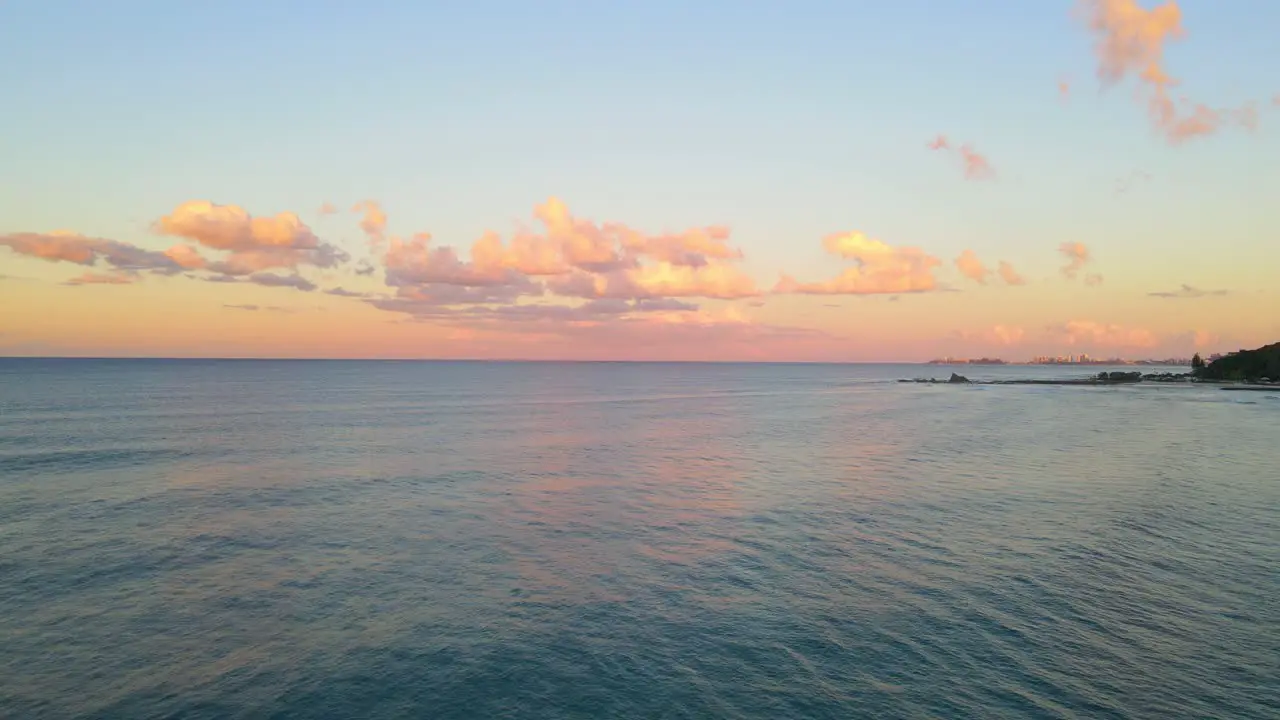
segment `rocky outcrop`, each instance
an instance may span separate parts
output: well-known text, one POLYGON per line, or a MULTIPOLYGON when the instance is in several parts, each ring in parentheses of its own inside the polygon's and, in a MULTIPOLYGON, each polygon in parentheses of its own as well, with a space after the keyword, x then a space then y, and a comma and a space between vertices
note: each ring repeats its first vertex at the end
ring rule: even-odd
POLYGON ((1144 374, 1141 379, 1145 382, 1177 383, 1180 382, 1184 383, 1193 381, 1193 373, 1167 373, 1154 373, 1144 374))
POLYGON ((969 379, 956 373, 952 373, 950 378, 948 381, 949 384, 966 384, 971 382, 969 379))
POLYGON ((1128 372, 1120 371, 1113 371, 1111 372, 1102 372, 1098 374, 1097 380, 1107 383, 1134 383, 1141 382, 1143 378, 1141 371, 1128 372))

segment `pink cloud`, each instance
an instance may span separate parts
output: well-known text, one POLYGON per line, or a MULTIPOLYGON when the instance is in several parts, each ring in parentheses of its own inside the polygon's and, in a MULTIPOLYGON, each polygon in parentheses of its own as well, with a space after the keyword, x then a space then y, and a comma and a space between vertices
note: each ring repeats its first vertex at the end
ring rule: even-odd
POLYGON ((1073 347, 1120 349, 1142 349, 1156 347, 1159 343, 1159 337, 1150 330, 1082 320, 1073 320, 1048 328, 1051 339, 1073 347))
POLYGON ((172 213, 157 220, 153 227, 160 234, 188 239, 208 248, 228 252, 222 260, 209 262, 208 269, 225 274, 244 275, 271 269, 294 269, 304 265, 326 268, 335 266, 347 260, 347 255, 336 247, 320 241, 306 224, 293 213, 281 213, 273 217, 255 217, 236 205, 222 205, 199 200, 182 203, 172 213))
POLYGON ((1059 245, 1059 251, 1069 263, 1061 268, 1062 274, 1070 279, 1076 278, 1081 270, 1092 261, 1091 253, 1088 247, 1080 242, 1067 242, 1059 245))
POLYGON ((180 269, 179 265, 164 253, 143 249, 133 245, 113 240, 91 237, 64 231, 56 231, 49 233, 14 233, 0 236, 0 246, 7 246, 15 253, 54 262, 67 262, 80 265, 91 266, 100 263, 120 270, 131 271, 143 271, 174 272, 180 269))
POLYGON ((452 246, 433 246, 431 236, 422 233, 407 240, 393 237, 383 258, 388 285, 401 289, 395 298, 377 305, 385 309, 462 304, 511 303, 519 297, 540 295, 549 290, 555 295, 592 300, 655 300, 678 298, 736 299, 759 294, 752 279, 733 264, 742 254, 728 245, 729 230, 715 226, 652 236, 618 223, 599 224, 574 217, 562 201, 552 198, 533 210, 545 232, 521 231, 507 244, 496 233, 488 232, 473 244, 465 260, 452 246), (502 288, 501 292, 458 292, 437 287, 448 285, 470 288, 502 288))
POLYGON ((1079 0, 1090 29, 1096 35, 1095 51, 1099 64, 1097 74, 1108 86, 1134 76, 1146 93, 1148 113, 1153 126, 1172 145, 1217 132, 1223 125, 1233 122, 1248 126, 1257 119, 1247 110, 1218 110, 1186 99, 1174 100, 1170 92, 1180 82, 1168 73, 1164 64, 1164 50, 1168 42, 1182 39, 1186 34, 1179 5, 1171 0, 1148 10, 1139 5, 1137 0, 1079 0))
POLYGON ((980 284, 986 284, 987 279, 991 272, 982 262, 972 250, 966 249, 956 258, 955 263, 962 275, 980 284))
POLYGON ((379 247, 385 239, 387 223, 387 215, 379 203, 373 200, 364 200, 354 205, 351 211, 363 213, 359 226, 365 234, 371 247, 379 247))
POLYGON ((130 273, 118 271, 101 273, 88 272, 69 280, 64 284, 74 286, 96 284, 121 285, 124 284, 133 284, 137 279, 137 275, 130 273))
POLYGON ((332 215, 338 213, 338 209, 337 206, 330 202, 325 201, 317 211, 317 214, 323 216, 332 215))
POLYGON ((572 266, 591 271, 607 271, 621 266, 623 260, 617 244, 617 227, 600 227, 592 223, 574 218, 561 200, 553 197, 535 209, 534 215, 546 226, 546 237, 556 243, 566 261, 572 266))
POLYGON ((945 135, 939 135, 926 146, 930 149, 937 151, 956 151, 961 161, 965 177, 970 180, 980 180, 993 179, 996 174, 994 169, 989 160, 975 149, 971 144, 963 144, 955 149, 945 135))
POLYGON ((163 253, 171 260, 179 266, 185 269, 202 269, 208 266, 208 261, 193 248, 186 245, 175 245, 163 253))
POLYGON ((958 331, 952 335, 958 340, 992 346, 1003 346, 1007 347, 1021 344, 1026 336, 1026 331, 1022 327, 999 325, 975 331, 958 331))
POLYGON ((388 286, 406 286, 432 284, 444 284, 466 286, 514 285, 528 280, 525 276, 513 269, 496 266, 480 266, 474 263, 461 260, 452 246, 431 247, 431 236, 421 232, 407 240, 392 237, 384 259, 388 286))
POLYGON ((708 227, 689 230, 682 233, 653 236, 647 236, 628 230, 624 231, 622 242, 623 247, 634 254, 646 256, 671 265, 694 266, 706 265, 710 259, 728 260, 742 258, 741 251, 730 247, 727 243, 730 233, 725 227, 708 227))
POLYGON ((855 266, 847 269, 831 280, 814 283, 802 283, 784 274, 773 290, 777 293, 819 294, 894 294, 932 291, 938 288, 933 271, 942 264, 940 260, 914 247, 894 247, 856 231, 843 234, 831 235, 824 239, 824 247, 830 253, 856 262, 855 266))
POLYGON ((1011 264, 1005 261, 1000 261, 998 267, 998 273, 1003 281, 1008 285, 1013 286, 1018 286, 1026 284, 1025 279, 1014 268, 1011 264))

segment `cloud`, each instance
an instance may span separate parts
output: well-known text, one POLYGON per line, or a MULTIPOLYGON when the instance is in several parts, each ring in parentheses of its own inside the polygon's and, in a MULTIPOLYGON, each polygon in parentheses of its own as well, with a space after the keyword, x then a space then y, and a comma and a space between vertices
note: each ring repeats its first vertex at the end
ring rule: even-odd
POLYGON ((945 135, 939 135, 926 146, 932 150, 949 152, 953 150, 959 155, 966 179, 973 180, 982 180, 993 179, 996 175, 994 168, 986 157, 980 153, 970 144, 963 144, 958 147, 954 147, 945 135))
POLYGON ((999 325, 976 331, 957 331, 951 335, 955 339, 968 342, 974 342, 988 345, 1011 346, 1020 344, 1026 336, 1026 332, 1022 327, 999 325))
POLYGON ((1065 78, 1058 80, 1057 86, 1059 97, 1063 102, 1069 101, 1071 93, 1071 83, 1065 78))
POLYGON ((48 233, 14 233, 0 236, 0 246, 6 246, 16 253, 53 262, 67 262, 84 266, 105 265, 124 271, 144 271, 175 272, 181 269, 175 261, 164 253, 144 249, 122 242, 61 231, 48 233))
POLYGON ((1155 292, 1148 293, 1149 296, 1154 297, 1170 299, 1186 299, 1228 295, 1230 291, 1224 290, 1205 290, 1194 287, 1183 283, 1177 291, 1155 292))
POLYGON ((625 263, 617 246, 617 235, 622 226, 598 226, 593 223, 574 218, 561 200, 552 196, 546 203, 535 208, 534 214, 546 227, 545 237, 556 244, 565 260, 574 267, 593 272, 606 272, 620 267, 625 263))
POLYGON ((1171 0, 1148 10, 1140 6, 1136 0, 1079 0, 1090 30, 1095 35, 1095 52, 1099 64, 1097 74, 1104 84, 1112 85, 1134 76, 1145 93, 1148 113, 1153 126, 1170 144, 1178 144, 1194 138, 1211 134, 1233 122, 1249 127, 1256 122, 1256 112, 1248 106, 1233 110, 1219 110, 1184 99, 1174 100, 1170 91, 1180 83, 1164 66, 1164 51, 1167 43, 1185 37, 1180 6, 1171 0))
POLYGON ((456 306, 510 304, 529 294, 529 289, 519 285, 468 286, 435 283, 416 286, 398 287, 395 297, 379 297, 368 299, 369 304, 376 308, 418 316, 433 316, 452 315, 457 313, 456 306))
POLYGON ((1079 242, 1067 242, 1059 245, 1059 251, 1069 263, 1061 268, 1062 274, 1070 279, 1075 279, 1083 268, 1092 261, 1091 253, 1087 246, 1079 242))
POLYGON ((341 287, 332 288, 323 290, 325 294, 341 297, 360 298, 365 298, 370 297, 368 293, 349 291, 341 287))
POLYGON ((1025 279, 1015 270, 1011 264, 1005 261, 1000 261, 998 267, 998 273, 1001 278, 1007 285, 1014 286, 1026 285, 1025 279))
POLYGON ((941 260, 913 247, 894 247, 857 231, 843 234, 831 235, 824 239, 824 247, 829 253, 853 260, 857 263, 831 280, 815 283, 801 283, 786 275, 782 276, 773 291, 777 293, 819 294, 891 294, 925 292, 937 289, 937 283, 932 270, 941 265, 941 260))
POLYGON ((987 278, 991 272, 982 262, 972 250, 966 249, 956 258, 955 263, 962 275, 980 284, 986 284, 987 278))
POLYGON ((317 214, 323 216, 337 214, 339 211, 335 204, 325 201, 317 211, 317 214))
POLYGON ((101 273, 88 272, 69 280, 64 284, 74 286, 97 284, 120 285, 133 283, 139 278, 136 274, 127 272, 115 271, 116 272, 101 273))
POLYGON ((1052 340, 1071 346, 1077 346, 1101 348, 1151 348, 1159 344, 1159 338, 1151 330, 1080 320, 1072 320, 1059 325, 1051 326, 1047 329, 1052 340))
POLYGON ((165 255, 178 266, 184 269, 202 269, 208 267, 208 261, 193 248, 186 245, 175 245, 164 252, 165 255))
POLYGON ((257 273, 248 277, 248 282, 268 287, 289 287, 308 292, 315 290, 317 286, 310 281, 298 275, 287 276, 268 273, 257 273))
POLYGON ((364 200, 354 205, 351 211, 363 213, 359 226, 372 247, 379 247, 385 239, 387 220, 387 215, 379 203, 373 200, 364 200))
POLYGON ((397 288, 397 297, 377 303, 385 309, 416 310, 446 305, 512 303, 519 297, 551 294, 587 300, 635 300, 656 301, 684 298, 738 299, 760 294, 753 281, 734 264, 743 254, 728 244, 729 230, 719 226, 700 227, 681 232, 650 235, 616 222, 600 224, 574 217, 563 202, 554 197, 534 209, 534 217, 543 225, 543 232, 521 230, 507 243, 495 232, 487 232, 474 242, 465 258, 452 246, 436 245, 430 235, 421 233, 406 239, 392 236, 382 258, 388 286, 397 288), (467 291, 450 290, 445 286, 457 286, 467 291))
POLYGON ((622 244, 626 250, 672 265, 700 267, 707 264, 710 259, 734 259, 743 257, 741 251, 728 246, 729 230, 723 227, 695 228, 682 233, 648 237, 629 230, 623 235, 622 244))
POLYGON ((222 260, 208 263, 207 269, 230 275, 245 275, 272 269, 294 269, 306 265, 324 268, 333 267, 348 260, 347 254, 334 246, 321 241, 296 214, 285 212, 272 217, 255 217, 236 205, 220 205, 201 200, 182 203, 171 214, 161 217, 153 226, 160 234, 188 239, 207 248, 228 253, 222 260))
POLYGON ((246 311, 257 311, 283 313, 294 313, 294 309, 285 307, 272 305, 266 306, 262 306, 254 304, 224 304, 223 308, 246 311))
POLYGON ((394 287, 434 284, 458 285, 470 287, 512 285, 532 286, 532 281, 515 269, 490 264, 482 265, 460 259, 454 249, 448 246, 431 247, 431 235, 420 233, 406 240, 393 237, 383 258, 386 272, 387 284, 394 287))
POLYGON ((1091 273, 1084 276, 1084 285, 1092 287, 1099 286, 1103 283, 1104 279, 1101 274, 1091 273))
POLYGON ((638 299, 699 297, 721 299, 735 299, 751 297, 759 294, 753 280, 734 267, 726 265, 693 266, 658 263, 604 273, 589 273, 578 271, 548 281, 547 287, 556 294, 568 297, 638 299))
POLYGON ((1141 183, 1148 182, 1152 179, 1152 175, 1146 171, 1136 170, 1118 179, 1116 185, 1116 194, 1122 194, 1126 193, 1141 183))

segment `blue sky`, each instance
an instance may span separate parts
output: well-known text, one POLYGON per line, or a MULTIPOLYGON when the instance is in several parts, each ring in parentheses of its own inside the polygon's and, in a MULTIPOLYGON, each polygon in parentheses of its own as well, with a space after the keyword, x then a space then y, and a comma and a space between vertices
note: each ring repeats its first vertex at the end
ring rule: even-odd
MULTIPOLYGON (((198 197, 241 205, 263 215, 295 210, 343 243, 359 243, 355 225, 313 218, 319 203, 379 199, 397 232, 429 231, 444 243, 467 244, 486 229, 508 232, 547 196, 560 196, 580 216, 619 221, 654 232, 710 224, 728 224, 758 275, 831 273, 818 241, 829 233, 855 229, 949 257, 966 247, 1049 275, 1058 243, 1081 238, 1140 277, 1144 258, 1164 252, 1186 264, 1206 238, 1217 237, 1222 253, 1246 253, 1275 247, 1280 218, 1269 199, 1280 196, 1278 111, 1264 112, 1260 134, 1228 131, 1172 149, 1153 133, 1130 84, 1100 92, 1091 40, 1067 1, 721 2, 87 2, 12 0, 0 6, 0 157, 0 231, 65 229, 145 243, 151 221, 183 201, 198 197), (1000 173, 996 183, 964 183, 955 167, 924 147, 938 133, 976 145, 1000 173), (1124 197, 1115 195, 1116 179, 1140 169, 1154 179, 1124 197), (1055 85, 1069 77, 1073 97, 1061 103, 1055 85)), ((1280 87, 1280 55, 1274 48, 1280 5, 1258 0, 1189 0, 1181 4, 1189 37, 1168 47, 1166 63, 1195 99, 1214 105, 1267 104, 1280 87)), ((1241 269, 1241 281, 1263 282, 1262 268, 1241 269)))

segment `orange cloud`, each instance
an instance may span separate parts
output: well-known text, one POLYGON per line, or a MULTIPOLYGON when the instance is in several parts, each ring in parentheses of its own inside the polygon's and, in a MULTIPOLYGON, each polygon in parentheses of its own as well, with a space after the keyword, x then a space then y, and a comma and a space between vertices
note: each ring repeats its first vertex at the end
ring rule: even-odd
MULTIPOLYGON (((993 179, 996 173, 988 159, 980 153, 970 144, 963 144, 957 148, 954 148, 960 157, 966 179, 973 180, 993 179)), ((953 149, 952 145, 945 135, 939 135, 926 146, 936 151, 949 151, 953 149)))
POLYGON ((384 241, 387 222, 387 215, 379 203, 373 200, 365 200, 354 205, 351 211, 364 213, 359 225, 366 236, 370 245, 377 248, 384 241))
POLYGON ((962 275, 980 284, 986 284, 987 278, 991 272, 982 262, 972 250, 966 249, 956 258, 955 263, 962 275))
POLYGON ((206 267, 208 263, 206 259, 202 256, 192 247, 185 245, 175 245, 163 253, 179 266, 185 269, 202 269, 206 267))
POLYGON ((452 246, 431 247, 431 236, 421 232, 406 241, 392 236, 388 249, 383 258, 388 284, 394 287, 434 284, 473 286, 515 285, 525 279, 523 275, 513 269, 496 266, 480 266, 473 262, 460 260, 452 246))
POLYGON ((632 253, 649 257, 673 265, 698 266, 705 265, 711 259, 727 260, 741 258, 741 251, 730 247, 727 243, 730 234, 727 228, 717 226, 693 229, 682 233, 656 236, 646 236, 628 229, 623 230, 622 247, 632 253))
POLYGON ((492 270, 513 270, 522 274, 538 276, 565 274, 572 269, 565 257, 560 243, 553 238, 525 233, 515 236, 509 245, 504 245, 500 236, 493 232, 487 232, 472 245, 471 257, 476 266, 492 270))
POLYGON ((721 299, 735 299, 755 296, 759 294, 753 280, 735 267, 726 265, 689 266, 661 262, 605 273, 588 273, 580 271, 548 281, 550 291, 563 296, 589 298, 628 298, 643 299, 667 297, 676 298, 699 297, 721 299))
POLYGON ((106 273, 100 273, 88 272, 69 280, 64 284, 75 286, 93 284, 132 284, 138 277, 134 274, 118 271, 106 273))
POLYGON ((1150 348, 1159 344, 1159 338, 1151 330, 1080 320, 1073 320, 1049 328, 1049 334, 1053 340, 1072 346, 1080 346, 1102 348, 1150 348))
POLYGON ((1068 264, 1061 268, 1062 274, 1068 278, 1072 279, 1076 278, 1080 270, 1092 261, 1091 253, 1087 246, 1079 242, 1062 243, 1059 247, 1059 252, 1068 260, 1068 264))
POLYGON ((1070 82, 1066 78, 1059 80, 1057 86, 1060 99, 1064 102, 1070 100, 1071 88, 1070 82))
POLYGON ((1164 68, 1164 50, 1167 42, 1185 37, 1180 6, 1172 0, 1149 10, 1140 6, 1136 0, 1080 0, 1090 29, 1096 36, 1095 51, 1099 62, 1098 75, 1107 84, 1118 83, 1133 74, 1146 91, 1148 112, 1153 125, 1170 144, 1178 144, 1193 138, 1214 133, 1227 123, 1232 121, 1248 126, 1256 121, 1255 113, 1246 107, 1238 110, 1219 110, 1183 99, 1175 102, 1169 91, 1180 83, 1164 68))
POLYGON ((779 293, 818 294, 892 294, 934 291, 938 286, 932 270, 942 264, 940 260, 914 247, 894 247, 856 231, 844 234, 832 235, 824 239, 824 247, 830 253, 855 261, 858 265, 849 268, 832 280, 815 283, 801 283, 786 275, 782 276, 773 291, 779 293))
POLYGON ((229 252, 223 260, 208 264, 208 269, 225 274, 242 275, 278 268, 296 268, 302 265, 331 268, 347 260, 347 255, 335 247, 320 241, 311 230, 296 214, 285 212, 272 217, 253 217, 240 206, 219 204, 199 200, 182 203, 172 213, 157 220, 153 227, 160 234, 188 239, 209 248, 229 252))
POLYGON ((561 200, 552 196, 546 203, 535 208, 535 215, 546 227, 547 237, 558 246, 565 260, 572 266, 592 271, 615 269, 622 264, 622 257, 616 246, 616 228, 601 228, 592 223, 575 219, 561 200))
POLYGON ((506 245, 496 233, 488 232, 473 244, 467 260, 450 246, 431 247, 431 237, 422 233, 406 241, 393 237, 383 258, 388 285, 397 288, 397 298, 375 303, 380 308, 439 315, 443 306, 513 302, 524 296, 539 296, 549 291, 557 295, 588 300, 658 301, 667 298, 703 298, 735 299, 759 294, 752 279, 729 262, 741 257, 741 252, 728 246, 729 230, 719 227, 697 228, 683 232, 651 236, 618 223, 598 224, 574 217, 563 202, 553 197, 533 210, 545 229, 541 234, 523 230, 506 245), (457 286, 475 291, 452 290, 441 286, 457 286))
POLYGON ((322 216, 336 214, 338 210, 337 206, 330 202, 325 201, 320 207, 317 212, 317 214, 322 216))
POLYGON ((999 261, 998 273, 1003 281, 1008 285, 1013 286, 1024 285, 1027 281, 1015 270, 1011 264, 1005 261, 999 261))
POLYGON ((163 253, 143 249, 133 245, 113 240, 91 237, 64 231, 56 231, 49 233, 14 233, 0 236, 0 246, 6 246, 16 253, 53 262, 65 262, 88 266, 100 263, 125 271, 136 271, 147 270, 163 272, 176 272, 180 267, 175 261, 163 253))

